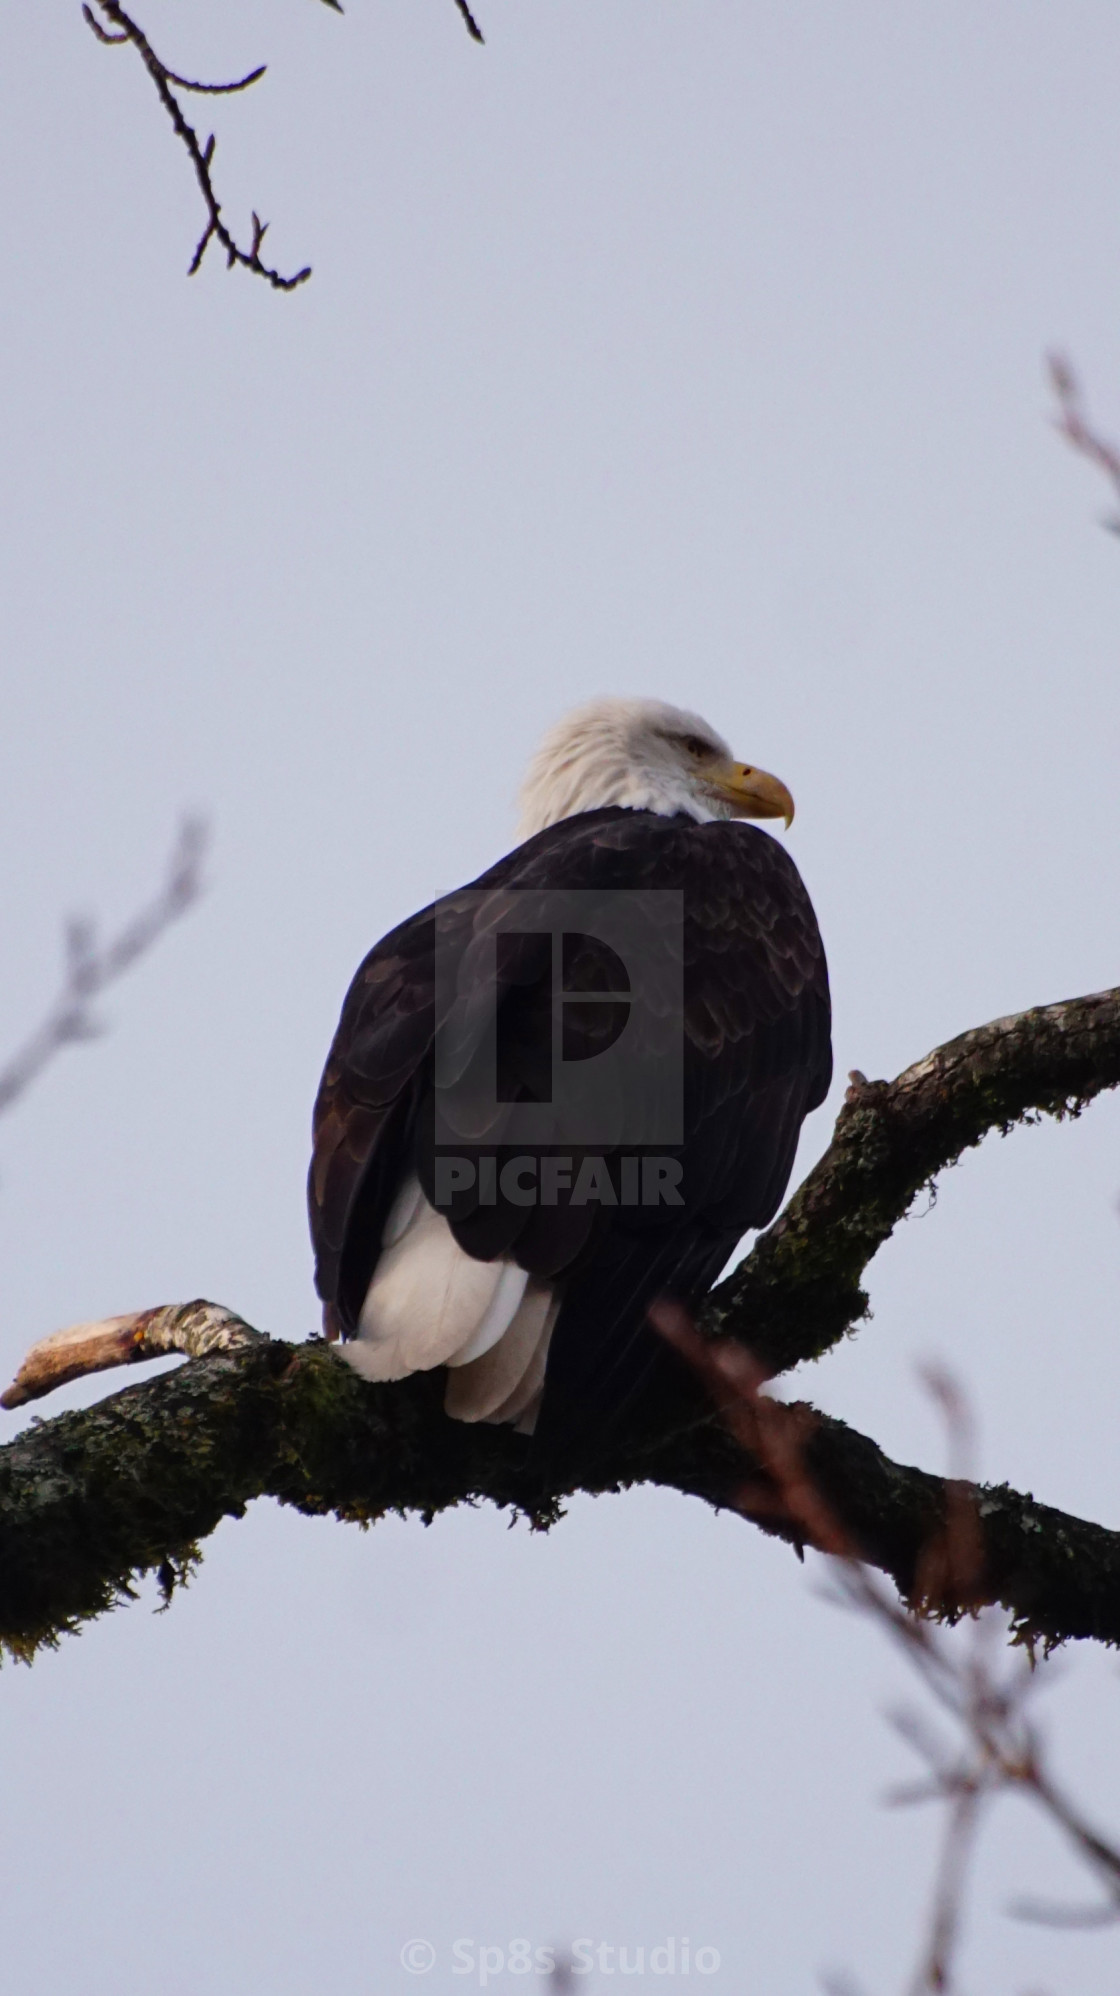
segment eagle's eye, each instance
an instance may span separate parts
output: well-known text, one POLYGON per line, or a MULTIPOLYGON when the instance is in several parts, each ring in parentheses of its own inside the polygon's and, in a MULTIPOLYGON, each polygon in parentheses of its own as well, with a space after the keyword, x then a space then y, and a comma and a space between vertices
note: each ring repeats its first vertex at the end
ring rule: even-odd
POLYGON ((701 738, 694 735, 683 737, 683 744, 688 753, 696 758, 705 758, 710 756, 712 752, 711 745, 701 738))

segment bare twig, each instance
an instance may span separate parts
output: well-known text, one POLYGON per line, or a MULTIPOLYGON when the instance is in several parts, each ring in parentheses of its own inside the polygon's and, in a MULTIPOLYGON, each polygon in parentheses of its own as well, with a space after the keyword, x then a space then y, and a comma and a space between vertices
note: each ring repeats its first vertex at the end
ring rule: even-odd
MULTIPOLYGON (((1057 399, 1059 412, 1055 420, 1058 431, 1076 451, 1098 467, 1108 479, 1116 495, 1120 499, 1120 449, 1103 438, 1093 425, 1088 415, 1079 381, 1069 360, 1056 352, 1049 355, 1047 361, 1049 377, 1057 399)), ((1103 522, 1110 531, 1120 534, 1120 516, 1114 515, 1103 522)))
POLYGON ((189 80, 174 73, 169 70, 165 72, 169 82, 189 92, 216 95, 234 94, 244 91, 265 75, 267 66, 261 64, 242 78, 228 83, 207 83, 189 80))
POLYGON ((198 898, 202 890, 201 868, 207 840, 205 828, 199 820, 186 820, 183 825, 171 857, 165 882, 157 895, 108 944, 99 948, 91 922, 74 919, 65 926, 66 970, 61 991, 41 1024, 0 1071, 0 1115, 18 1099, 62 1047, 95 1037, 100 1030, 91 1007, 105 988, 123 975, 198 898))
POLYGON ((484 42, 484 37, 478 24, 466 0, 456 0, 456 4, 471 37, 480 44, 484 42))
MULTIPOLYGON (((943 1597, 929 1598, 910 1611, 900 1606, 862 1562, 855 1542, 813 1474, 806 1450, 811 1434, 803 1409, 784 1407, 764 1394, 765 1374, 747 1351, 711 1345, 678 1306, 662 1305, 654 1315, 658 1330, 692 1363, 711 1391, 723 1423, 759 1464, 760 1478, 743 1485, 739 1507, 756 1516, 761 1501, 802 1531, 805 1540, 835 1558, 840 1599, 879 1625, 900 1650, 957 1733, 956 1741, 945 1741, 916 1714, 904 1711, 894 1723, 926 1765, 926 1779, 891 1798, 903 1804, 940 1799, 948 1811, 935 1880, 928 1931, 911 1984, 911 1996, 951 1996, 962 1937, 966 1882, 984 1815, 999 1795, 1018 1792, 1033 1800, 1104 1889, 1104 1903, 1089 1910, 1019 1905, 1019 1915, 1066 1926, 1120 1921, 1120 1850, 1094 1830, 1060 1790, 1048 1768, 1026 1709, 1042 1678, 1031 1655, 1001 1674, 992 1652, 994 1618, 973 1616, 971 1639, 963 1657, 932 1624, 927 1614, 941 1610, 943 1597)), ((926 1379, 945 1416, 956 1475, 948 1481, 943 1527, 921 1567, 951 1585, 958 1599, 984 1600, 980 1509, 968 1481, 970 1426, 964 1396, 944 1373, 930 1373, 926 1379)))
POLYGON ((311 277, 310 265, 289 276, 264 263, 259 252, 266 227, 254 215, 252 244, 247 250, 239 245, 224 221, 210 172, 216 144, 212 134, 204 144, 186 118, 173 89, 226 96, 247 89, 266 73, 262 64, 242 78, 228 83, 210 84, 189 80, 172 71, 157 55, 140 26, 116 0, 92 0, 111 27, 106 29, 87 0, 83 0, 82 14, 100 42, 116 44, 131 42, 137 49, 153 81, 175 131, 189 153, 207 211, 207 221, 189 266, 189 275, 197 272, 210 241, 216 239, 225 249, 228 267, 239 265, 266 279, 276 290, 291 291, 311 277))

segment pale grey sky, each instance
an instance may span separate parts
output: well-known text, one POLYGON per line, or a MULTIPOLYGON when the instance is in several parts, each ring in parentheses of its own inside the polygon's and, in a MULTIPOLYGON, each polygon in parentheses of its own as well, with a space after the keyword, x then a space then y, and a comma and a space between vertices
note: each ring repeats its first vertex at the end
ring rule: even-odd
MULTIPOLYGON (((74 7, 20 10, 1 75, 4 724, 0 737, 0 1048, 17 1042, 52 991, 65 910, 122 916, 156 884, 182 806, 206 810, 216 833, 206 902, 104 1007, 112 1036, 61 1061, 0 1131, 1 1372, 42 1332, 77 1318, 206 1293, 287 1337, 316 1326, 302 1198, 310 1101, 350 969, 389 924, 509 846, 520 765, 555 713, 592 692, 646 692, 694 706, 798 797, 791 847, 817 904, 833 967, 838 1068, 888 1074, 970 1023, 1117 981, 1120 546, 1098 526, 1109 496, 1049 429, 1043 351, 1069 348, 1106 423, 1120 434, 1120 20, 1106 0, 969 4, 478 0, 489 45, 471 45, 449 0, 153 5, 140 17, 175 67, 220 76, 269 60, 256 92, 212 109, 230 218, 264 213, 275 258, 316 275, 289 299, 210 258, 198 279, 183 275, 201 223, 195 187, 132 51, 97 47, 74 7)), ((925 1901, 934 1820, 880 1807, 910 1763, 881 1716, 905 1687, 877 1639, 820 1600, 816 1572, 736 1521, 652 1492, 582 1504, 546 1539, 484 1511, 357 1532, 264 1508, 218 1532, 192 1590, 159 1618, 149 1598, 0 1684, 4 1979, 51 1996, 444 1996, 480 1985, 455 1969, 451 1943, 587 1937, 648 1949, 671 1934, 721 1951, 716 1996, 809 1996, 823 1967, 845 1964, 874 1992, 901 1986, 925 1901), (398 1966, 414 1936, 438 1949, 426 1978, 398 1966)), ((1119 1525, 1120 1102, 1069 1125, 987 1142, 873 1267, 874 1322, 797 1385, 908 1460, 943 1461, 914 1365, 939 1355, 966 1380, 981 1418, 983 1473, 1119 1525)), ((1010 1894, 1067 1880, 1047 1835, 1011 1811, 988 1844, 978 1880, 970 1986, 1114 1996, 1120 1939, 1017 1928, 1000 1911, 1010 1894)), ((1113 1660, 1080 1651, 1048 1704, 1065 1774, 1116 1827, 1119 1686, 1113 1660)), ((802 1166, 827 1140, 828 1111, 807 1127, 802 1166)))

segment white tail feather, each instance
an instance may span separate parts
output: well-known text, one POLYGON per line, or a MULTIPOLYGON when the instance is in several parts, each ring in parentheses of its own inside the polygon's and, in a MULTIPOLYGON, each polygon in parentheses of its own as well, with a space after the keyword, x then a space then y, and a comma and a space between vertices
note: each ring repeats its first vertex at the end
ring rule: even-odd
MULTIPOLYGON (((383 1232, 381 1253, 363 1303, 357 1338, 343 1345, 343 1355, 362 1376, 372 1381, 390 1381, 444 1364, 457 1368, 448 1389, 448 1411, 453 1413, 454 1378, 468 1380, 459 1397, 472 1409, 479 1389, 477 1368, 516 1331, 508 1353, 494 1372, 493 1406, 512 1395, 535 1352, 552 1292, 530 1284, 526 1271, 503 1257, 487 1263, 467 1255, 457 1244, 446 1218, 431 1208, 414 1176, 400 1186, 383 1232)), ((475 1420, 490 1416, 473 1410, 457 1417, 475 1420)))
POLYGON ((531 1435, 534 1431, 543 1395, 545 1372, 552 1334, 560 1308, 561 1296, 554 1293, 538 1342, 526 1371, 515 1389, 489 1419, 498 1424, 512 1423, 520 1433, 531 1435))
POLYGON ((502 1272, 501 1264, 474 1261, 458 1248, 445 1219, 421 1199, 404 1231, 380 1256, 362 1308, 357 1339, 344 1347, 344 1355, 365 1378, 391 1381, 444 1363, 472 1338, 490 1308, 502 1272))
POLYGON ((393 1246, 405 1233, 416 1219, 423 1196, 418 1176, 412 1174, 403 1181, 391 1208, 382 1233, 381 1245, 383 1250, 393 1246))
POLYGON ((450 1416, 468 1422, 518 1420, 543 1382, 545 1361, 559 1302, 549 1284, 531 1280, 519 1308, 503 1337, 474 1362, 453 1372, 448 1381, 444 1407, 450 1416))
POLYGON ((452 1368, 460 1368, 477 1361, 505 1336, 520 1310, 529 1278, 526 1271, 513 1262, 501 1260, 494 1264, 500 1271, 492 1299, 483 1317, 467 1342, 452 1354, 447 1362, 452 1368))

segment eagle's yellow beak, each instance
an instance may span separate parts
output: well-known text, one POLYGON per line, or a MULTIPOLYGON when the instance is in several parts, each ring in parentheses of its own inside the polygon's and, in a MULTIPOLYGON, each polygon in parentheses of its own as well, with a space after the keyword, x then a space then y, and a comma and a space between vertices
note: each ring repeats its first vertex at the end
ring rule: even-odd
POLYGON ((786 785, 777 777, 756 767, 732 761, 725 761, 709 766, 704 773, 705 786, 712 795, 731 808, 733 815, 744 818, 761 819, 782 817, 788 829, 794 818, 794 801, 786 785))

